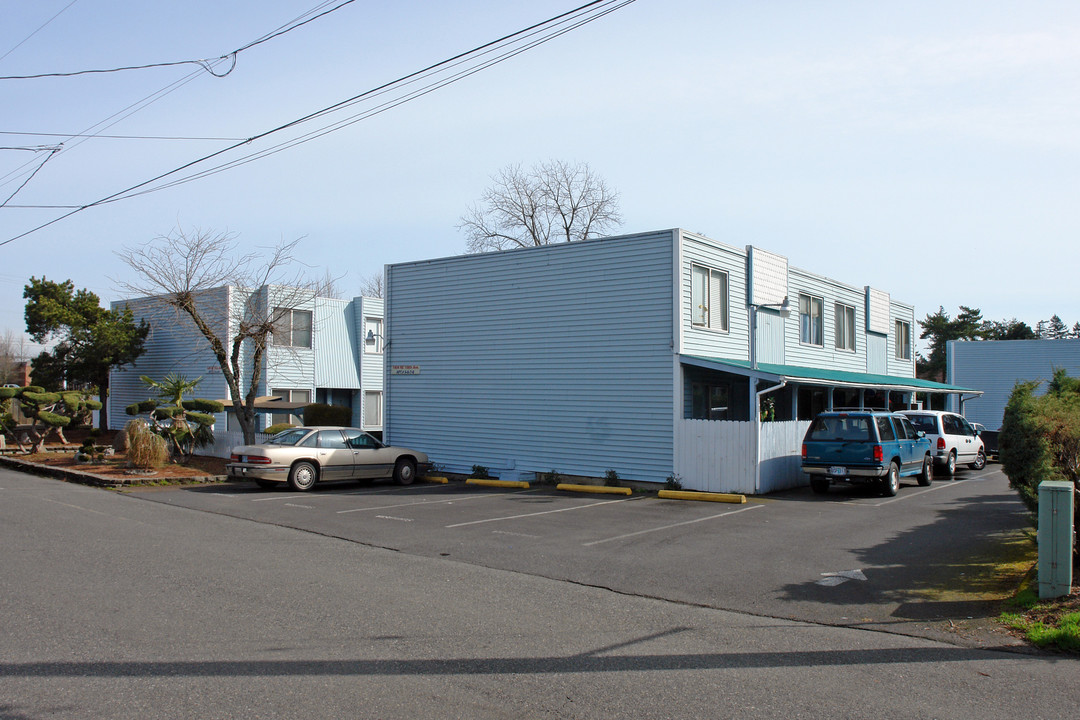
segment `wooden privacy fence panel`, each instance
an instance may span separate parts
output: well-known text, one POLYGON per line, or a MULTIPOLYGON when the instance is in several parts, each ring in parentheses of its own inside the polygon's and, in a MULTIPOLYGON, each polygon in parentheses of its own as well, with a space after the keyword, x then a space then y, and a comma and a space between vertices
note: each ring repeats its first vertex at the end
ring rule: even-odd
POLYGON ((680 420, 676 424, 675 441, 675 470, 685 489, 715 492, 754 493, 753 436, 754 423, 750 422, 734 421, 680 420))
POLYGON ((807 484, 801 469, 801 443, 809 421, 762 422, 760 440, 760 485, 757 484, 755 438, 755 423, 746 421, 679 420, 676 424, 675 439, 675 470, 685 489, 715 492, 762 494, 807 484))
POLYGON ((808 480, 801 470, 801 444, 811 421, 762 422, 761 429, 761 460, 759 493, 763 494, 808 484, 808 480))

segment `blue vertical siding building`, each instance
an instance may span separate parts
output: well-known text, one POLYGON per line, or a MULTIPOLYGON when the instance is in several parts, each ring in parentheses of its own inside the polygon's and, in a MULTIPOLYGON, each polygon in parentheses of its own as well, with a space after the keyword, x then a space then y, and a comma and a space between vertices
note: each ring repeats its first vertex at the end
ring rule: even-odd
POLYGON ((803 483, 797 456, 805 425, 818 411, 835 407, 908 407, 920 401, 918 393, 961 393, 963 388, 915 379, 914 308, 880 289, 852 286, 790 266, 785 257, 753 247, 738 248, 678 229, 492 253, 387 265, 385 346, 386 428, 390 442, 422 448, 448 472, 464 472, 480 464, 507 478, 545 472, 600 477, 609 469, 628 479, 658 482, 675 475, 687 488, 760 493, 803 483))

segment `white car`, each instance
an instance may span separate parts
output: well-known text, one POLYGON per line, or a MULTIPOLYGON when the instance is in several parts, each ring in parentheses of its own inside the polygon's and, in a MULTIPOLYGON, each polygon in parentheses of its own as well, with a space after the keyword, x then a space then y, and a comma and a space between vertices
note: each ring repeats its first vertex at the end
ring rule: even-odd
POLYGON ((976 470, 981 470, 986 465, 986 456, 984 444, 977 431, 965 418, 955 413, 944 411, 918 410, 906 410, 900 412, 910 419, 915 428, 925 433, 932 443, 932 453, 936 465, 942 468, 945 474, 950 476, 954 474, 958 464, 965 464, 976 470))

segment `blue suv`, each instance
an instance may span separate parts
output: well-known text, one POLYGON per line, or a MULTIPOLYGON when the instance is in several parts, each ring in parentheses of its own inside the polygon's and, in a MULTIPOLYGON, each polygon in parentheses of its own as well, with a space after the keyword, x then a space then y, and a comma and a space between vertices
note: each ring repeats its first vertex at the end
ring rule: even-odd
POLYGON ((895 496, 899 489, 900 477, 917 476, 920 485, 929 486, 933 479, 933 465, 931 443, 924 433, 915 429, 908 417, 884 411, 853 410, 824 412, 817 416, 806 433, 802 447, 802 468, 810 477, 811 488, 816 493, 826 493, 831 483, 837 481, 853 483, 876 484, 884 496, 895 496))

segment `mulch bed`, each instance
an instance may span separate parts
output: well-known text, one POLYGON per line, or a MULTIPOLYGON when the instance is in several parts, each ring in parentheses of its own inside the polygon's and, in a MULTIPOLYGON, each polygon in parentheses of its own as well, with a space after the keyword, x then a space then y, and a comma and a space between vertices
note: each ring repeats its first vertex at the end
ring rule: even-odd
POLYGON ((84 463, 75 461, 75 446, 59 447, 53 446, 45 452, 30 454, 9 454, 5 456, 6 464, 35 472, 78 482, 111 487, 146 484, 210 482, 221 480, 226 472, 225 466, 228 460, 222 458, 203 456, 193 456, 184 464, 170 463, 150 471, 139 470, 129 467, 125 456, 121 452, 105 458, 100 462, 84 463))

